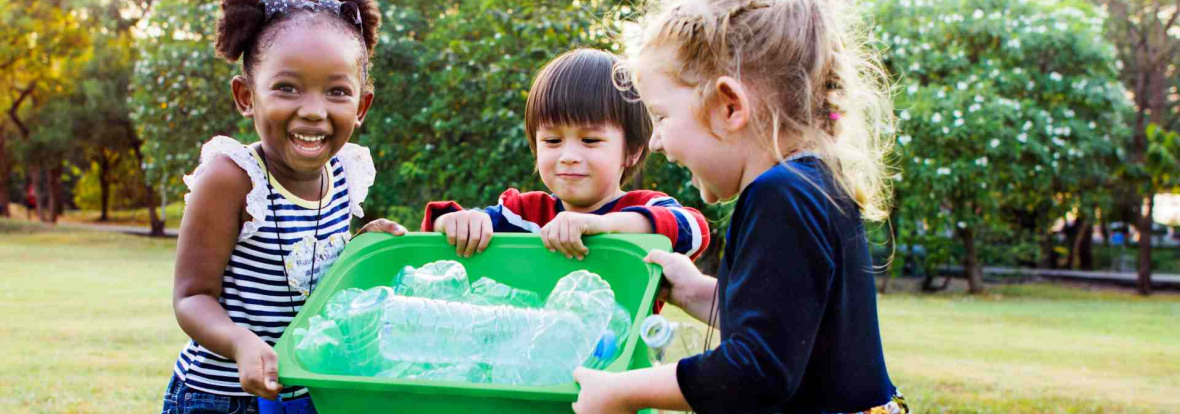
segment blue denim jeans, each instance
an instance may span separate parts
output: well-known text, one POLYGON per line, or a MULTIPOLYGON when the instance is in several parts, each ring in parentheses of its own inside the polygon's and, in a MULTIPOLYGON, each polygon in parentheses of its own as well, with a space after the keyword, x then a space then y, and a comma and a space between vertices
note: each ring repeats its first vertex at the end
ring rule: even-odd
POLYGON ((173 375, 164 394, 162 414, 183 414, 212 413, 237 414, 258 414, 257 400, 255 396, 238 397, 213 394, 189 388, 175 375, 173 375))

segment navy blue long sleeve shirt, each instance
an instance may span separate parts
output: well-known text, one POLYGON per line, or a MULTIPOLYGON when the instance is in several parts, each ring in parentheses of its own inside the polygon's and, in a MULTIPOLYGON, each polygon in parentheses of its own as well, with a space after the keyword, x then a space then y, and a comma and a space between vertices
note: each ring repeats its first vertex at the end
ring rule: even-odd
POLYGON ((720 343, 716 349, 678 362, 677 381, 690 406, 698 413, 853 412, 888 403, 896 390, 887 376, 876 311, 876 294, 867 240, 857 207, 834 186, 822 162, 813 157, 804 157, 766 171, 743 190, 735 207, 718 276, 720 343))

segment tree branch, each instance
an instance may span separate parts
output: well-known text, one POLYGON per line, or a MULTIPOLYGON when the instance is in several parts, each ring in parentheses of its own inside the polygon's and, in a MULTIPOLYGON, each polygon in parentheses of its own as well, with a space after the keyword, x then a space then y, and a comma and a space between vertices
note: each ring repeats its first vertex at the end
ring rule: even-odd
POLYGON ((30 131, 26 125, 20 120, 17 113, 24 100, 30 96, 35 89, 37 80, 35 80, 30 82, 26 89, 20 92, 19 96, 8 110, 9 117, 19 130, 23 138, 28 138, 30 131))

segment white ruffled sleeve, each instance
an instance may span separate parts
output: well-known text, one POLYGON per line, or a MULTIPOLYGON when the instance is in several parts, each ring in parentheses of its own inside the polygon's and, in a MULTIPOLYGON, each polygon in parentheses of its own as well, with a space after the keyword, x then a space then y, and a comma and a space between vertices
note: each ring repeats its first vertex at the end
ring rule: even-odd
POLYGON ((267 212, 267 190, 265 173, 255 160, 249 148, 234 139, 223 136, 216 136, 202 146, 199 164, 192 174, 183 177, 183 182, 190 188, 190 193, 185 194, 186 209, 192 191, 208 164, 217 156, 226 156, 247 173, 252 183, 252 190, 247 194, 246 203, 246 210, 252 219, 248 222, 244 223, 237 240, 242 241, 253 236, 264 223, 267 212))
POLYGON ((350 212, 358 218, 363 218, 364 214, 361 205, 366 198, 370 187, 374 183, 376 171, 368 148, 347 142, 336 156, 341 163, 343 168, 348 187, 350 208, 350 212))

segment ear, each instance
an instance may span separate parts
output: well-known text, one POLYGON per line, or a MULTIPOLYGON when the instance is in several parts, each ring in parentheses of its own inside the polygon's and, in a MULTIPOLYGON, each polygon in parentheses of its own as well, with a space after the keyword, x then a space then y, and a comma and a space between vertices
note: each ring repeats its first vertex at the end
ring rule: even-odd
POLYGON ((747 88, 735 78, 727 76, 722 76, 716 80, 714 87, 715 104, 710 109, 710 119, 716 128, 730 133, 739 131, 746 127, 751 117, 751 103, 747 88))
POLYGON ((244 76, 238 75, 232 78, 231 83, 231 89, 236 108, 241 114, 247 118, 253 118, 253 93, 252 86, 249 81, 244 76))
POLYGON ((374 100, 375 96, 374 92, 364 92, 360 98, 355 127, 359 128, 362 124, 374 100))
MULTIPOLYGON (((630 168, 638 164, 646 148, 641 148, 632 154, 629 154, 626 156, 624 168, 630 168)), ((626 151, 626 148, 623 149, 626 151)))

